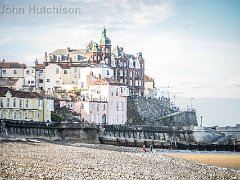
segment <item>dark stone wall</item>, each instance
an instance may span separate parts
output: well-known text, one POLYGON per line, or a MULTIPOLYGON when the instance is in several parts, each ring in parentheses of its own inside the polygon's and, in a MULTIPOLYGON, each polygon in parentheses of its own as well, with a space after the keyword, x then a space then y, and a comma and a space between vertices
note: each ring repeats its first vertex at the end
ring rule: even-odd
POLYGON ((170 107, 170 99, 166 98, 162 98, 156 99, 158 98, 136 97, 132 97, 128 98, 128 104, 127 108, 128 113, 127 115, 128 119, 128 123, 132 125, 139 125, 160 126, 190 126, 192 125, 197 126, 197 122, 196 111, 178 111, 178 108, 172 109, 170 107))
POLYGON ((78 126, 78 127, 71 125, 70 127, 65 125, 64 126, 50 126, 46 124, 44 125, 42 124, 38 125, 29 123, 23 124, 25 123, 16 123, 6 122, 5 129, 7 130, 7 134, 1 127, 0 133, 1 137, 16 138, 33 138, 51 140, 66 140, 83 142, 92 143, 98 143, 98 139, 97 134, 98 130, 97 127, 93 127, 85 126, 86 127, 78 126))

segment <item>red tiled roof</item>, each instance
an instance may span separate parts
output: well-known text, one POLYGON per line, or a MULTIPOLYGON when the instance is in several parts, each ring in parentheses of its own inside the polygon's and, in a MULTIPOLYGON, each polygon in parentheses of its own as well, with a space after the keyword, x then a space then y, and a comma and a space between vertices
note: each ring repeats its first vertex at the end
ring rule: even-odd
POLYGON ((26 66, 26 64, 20 64, 16 62, 10 62, 8 63, 4 62, 0 62, 0 68, 25 68, 26 66))
POLYGON ((42 98, 42 96, 36 92, 32 92, 20 91, 16 91, 12 89, 5 87, 0 87, 0 95, 1 97, 5 96, 8 91, 12 94, 12 97, 27 98, 42 98))
POLYGON ((70 69, 70 65, 68 64, 59 64, 59 66, 63 69, 70 69))
POLYGON ((102 79, 98 79, 97 81, 90 83, 90 85, 108 85, 106 84, 121 86, 127 86, 125 84, 121 83, 120 83, 114 79, 112 78, 106 78, 102 79))
POLYGON ((144 81, 153 81, 153 78, 149 77, 151 76, 144 75, 144 81))
POLYGON ((35 67, 36 70, 45 69, 46 65, 47 64, 37 64, 35 67))

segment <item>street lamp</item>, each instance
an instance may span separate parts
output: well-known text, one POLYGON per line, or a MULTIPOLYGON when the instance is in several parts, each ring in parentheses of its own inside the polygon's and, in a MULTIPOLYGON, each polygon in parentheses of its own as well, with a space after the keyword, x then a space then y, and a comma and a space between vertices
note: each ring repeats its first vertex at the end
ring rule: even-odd
POLYGON ((191 98, 191 111, 192 109, 192 104, 193 98, 191 98))
POLYGON ((176 106, 175 103, 175 94, 174 97, 174 106, 176 106))

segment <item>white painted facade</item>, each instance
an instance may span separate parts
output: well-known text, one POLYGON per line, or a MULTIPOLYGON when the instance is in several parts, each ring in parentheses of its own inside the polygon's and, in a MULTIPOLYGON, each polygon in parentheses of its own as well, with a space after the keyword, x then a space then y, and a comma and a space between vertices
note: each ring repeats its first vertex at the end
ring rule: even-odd
POLYGON ((101 99, 105 99, 108 103, 107 110, 107 116, 106 123, 109 124, 125 124, 127 121, 127 96, 129 96, 129 92, 127 86, 113 85, 109 83, 105 85, 91 85, 89 86, 90 98, 91 96, 93 100, 101 99))
POLYGON ((8 62, 2 61, 4 62, 0 62, 0 78, 3 79, 16 79, 18 80, 15 86, 16 91, 17 90, 21 89, 24 83, 24 69, 26 65, 25 64, 21 64, 13 62, 8 62))
POLYGON ((78 81, 78 88, 81 89, 88 89, 89 83, 90 83, 88 77, 90 75, 98 79, 99 75, 103 78, 112 78, 113 76, 113 70, 109 67, 106 65, 102 64, 100 65, 94 65, 87 67, 81 69, 81 75, 78 81))
POLYGON ((61 72, 62 74, 62 69, 59 65, 55 64, 49 64, 49 65, 45 67, 45 76, 43 80, 45 85, 44 90, 49 93, 50 93, 54 90, 56 90, 56 89, 61 87, 62 83, 61 72))
POLYGON ((24 85, 22 86, 27 87, 36 87, 36 73, 35 68, 31 66, 27 66, 24 70, 24 85))
POLYGON ((0 68, 1 70, 1 77, 4 78, 10 78, 15 79, 20 78, 24 78, 24 68, 0 68))

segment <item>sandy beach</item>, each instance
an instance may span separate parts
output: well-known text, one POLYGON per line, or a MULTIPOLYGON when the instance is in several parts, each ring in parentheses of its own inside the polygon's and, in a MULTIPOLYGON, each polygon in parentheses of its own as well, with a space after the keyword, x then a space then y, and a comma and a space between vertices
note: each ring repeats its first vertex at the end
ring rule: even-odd
POLYGON ((195 161, 195 162, 207 164, 221 167, 228 168, 236 169, 240 170, 240 153, 239 155, 231 154, 179 154, 177 155, 171 155, 174 157, 195 161))
POLYGON ((182 159, 163 154, 155 153, 146 153, 142 152, 141 148, 134 148, 106 146, 102 146, 100 145, 94 148, 89 145, 77 144, 56 144, 44 142, 0 142, 0 179, 192 179, 190 180, 199 179, 240 179, 240 172, 232 169, 222 168, 196 163, 192 161, 182 159))

